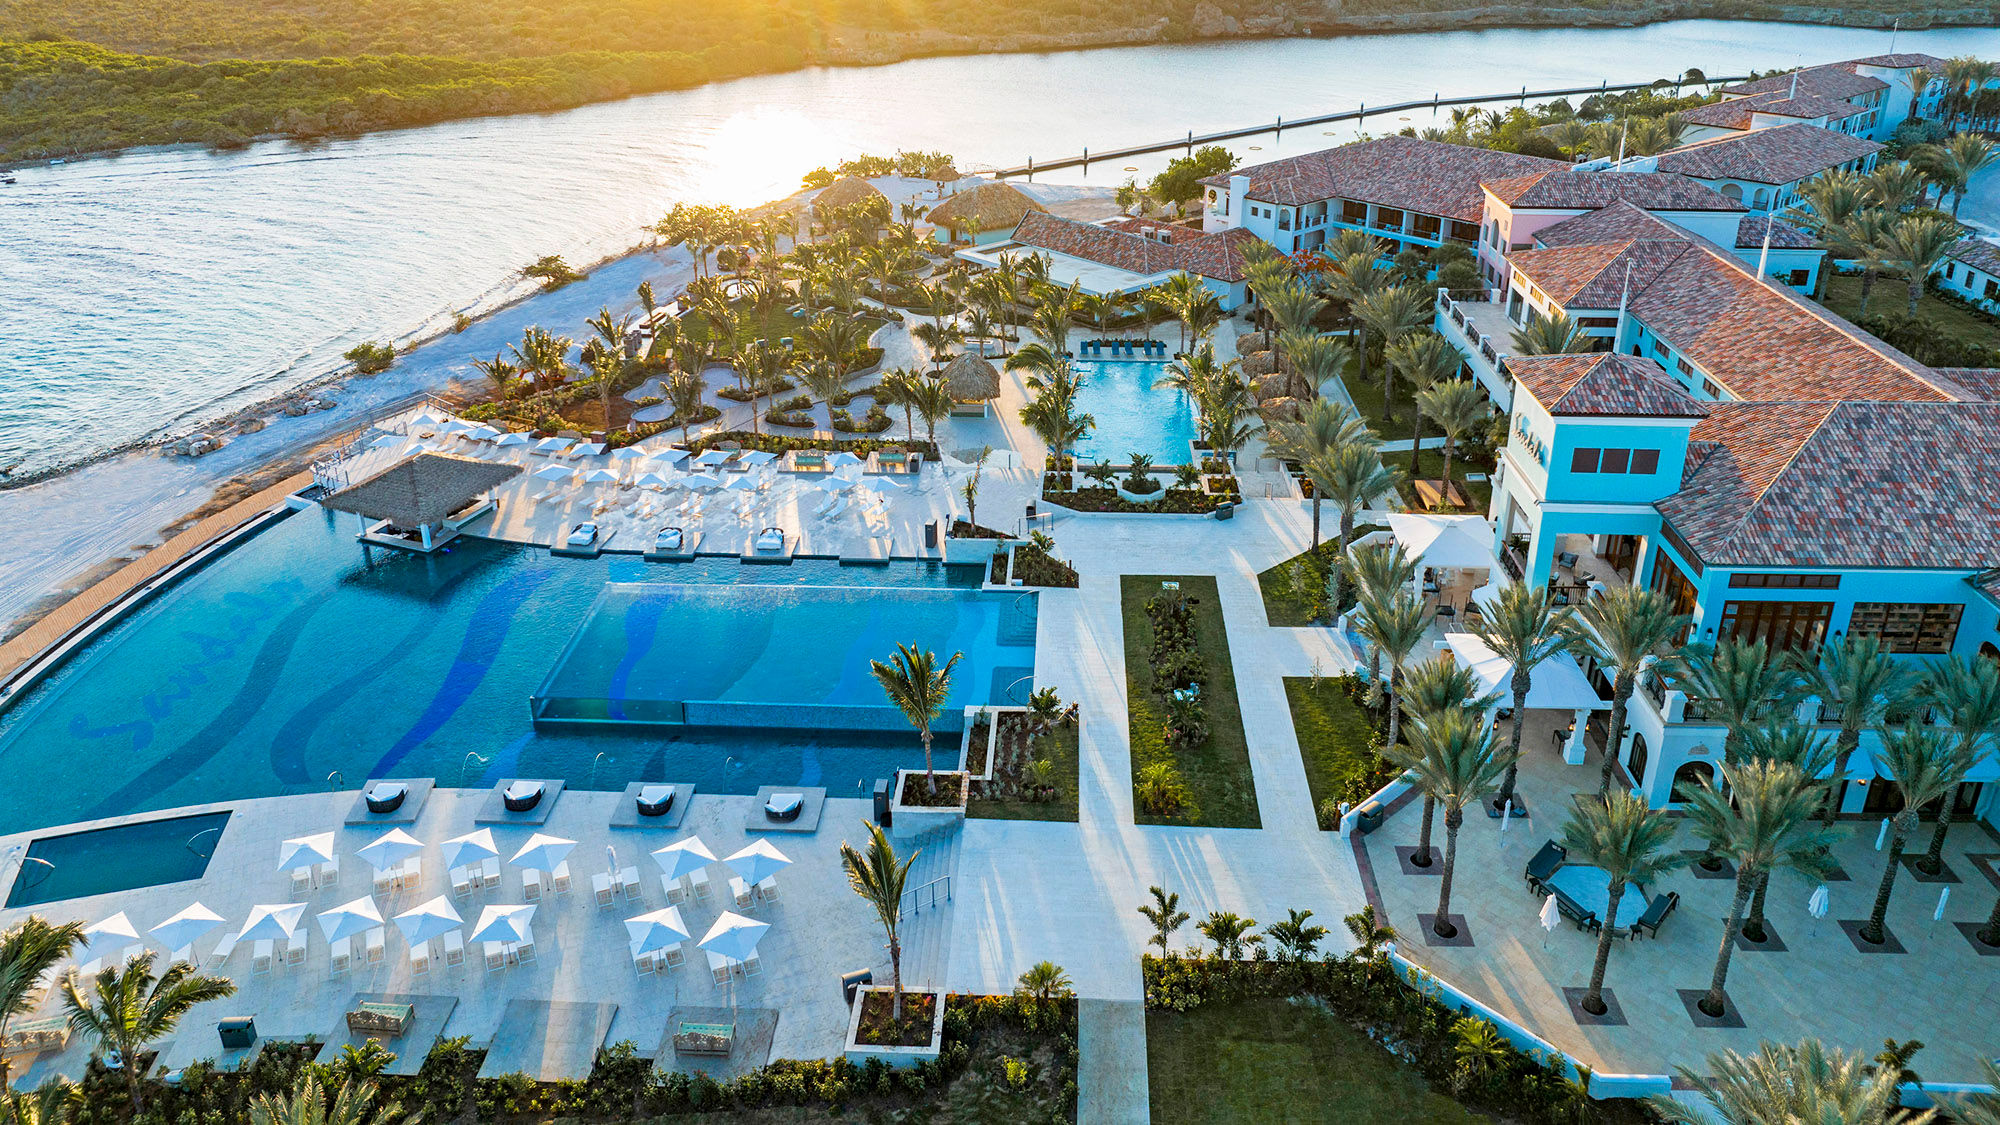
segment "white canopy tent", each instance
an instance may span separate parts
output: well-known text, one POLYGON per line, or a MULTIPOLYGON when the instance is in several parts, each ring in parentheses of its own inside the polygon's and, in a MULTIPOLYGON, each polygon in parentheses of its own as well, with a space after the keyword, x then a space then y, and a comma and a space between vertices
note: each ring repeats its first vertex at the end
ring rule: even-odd
POLYGON ((1410 558, 1418 560, 1425 566, 1456 569, 1499 568, 1499 563, 1492 549, 1492 530, 1484 518, 1476 515, 1455 516, 1392 512, 1387 517, 1391 532, 1410 558))
MULTIPOLYGON (((1534 666, 1527 702, 1528 708, 1567 711, 1609 710, 1610 703, 1600 698, 1574 659, 1566 654, 1558 654, 1534 666)), ((1445 639, 1459 665, 1472 672, 1479 682, 1479 694, 1494 693, 1500 696, 1502 706, 1511 706, 1513 666, 1476 635, 1468 632, 1446 632, 1445 639)))

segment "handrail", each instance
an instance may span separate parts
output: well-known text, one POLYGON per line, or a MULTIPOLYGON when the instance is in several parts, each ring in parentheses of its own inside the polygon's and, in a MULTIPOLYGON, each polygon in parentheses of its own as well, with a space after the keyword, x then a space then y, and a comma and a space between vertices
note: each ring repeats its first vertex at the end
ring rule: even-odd
POLYGON ((904 898, 909 901, 911 912, 919 911, 928 905, 934 908, 939 905, 939 894, 941 889, 944 902, 951 901, 951 876, 947 874, 924 884, 906 893, 904 898))
POLYGON ((1015 689, 1024 683, 1032 685, 1033 675, 1031 673, 1020 677, 1008 684, 1003 690, 1004 695, 1015 702, 1019 706, 1027 706, 1028 700, 1015 694, 1015 689))

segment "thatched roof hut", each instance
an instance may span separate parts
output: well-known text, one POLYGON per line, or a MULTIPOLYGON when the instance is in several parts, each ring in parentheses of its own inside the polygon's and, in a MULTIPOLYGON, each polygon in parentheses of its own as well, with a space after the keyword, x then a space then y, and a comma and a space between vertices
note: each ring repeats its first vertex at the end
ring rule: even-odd
POLYGON ((1273 343, 1269 333, 1261 331, 1256 331, 1240 334, 1237 339, 1237 348, 1239 355, 1247 355, 1253 353, 1271 350, 1273 343))
POLYGON ((972 233, 1013 229, 1029 211, 1047 213, 1044 206, 1013 185, 1005 182, 992 182, 957 193, 932 209, 926 218, 936 226, 972 233))
POLYGON ((824 218, 829 210, 849 207, 872 200, 879 200, 886 206, 888 201, 881 191, 866 180, 850 177, 845 177, 837 180, 822 191, 814 198, 812 205, 815 217, 824 218))
POLYGON ((486 492, 522 472, 521 466, 424 452, 324 498, 321 506, 333 510, 354 513, 371 519, 384 520, 399 528, 413 529, 439 523, 486 492))
POLYGON ((1277 366, 1274 353, 1267 351, 1260 351, 1244 356, 1241 361, 1241 370, 1245 377, 1252 379, 1260 379, 1273 373, 1277 366))
POLYGON ((1282 373, 1274 373, 1261 378, 1256 385, 1256 397, 1260 402, 1275 399, 1289 397, 1298 397, 1295 393, 1300 381, 1289 375, 1282 373))
POLYGON ((961 402, 987 401, 1000 396, 1000 376, 994 365, 982 357, 968 353, 956 357, 945 368, 941 375, 953 400, 961 402))
POLYGON ((1302 408, 1299 400, 1289 397, 1278 397, 1264 401, 1258 409, 1267 421, 1297 421, 1302 415, 1302 408))

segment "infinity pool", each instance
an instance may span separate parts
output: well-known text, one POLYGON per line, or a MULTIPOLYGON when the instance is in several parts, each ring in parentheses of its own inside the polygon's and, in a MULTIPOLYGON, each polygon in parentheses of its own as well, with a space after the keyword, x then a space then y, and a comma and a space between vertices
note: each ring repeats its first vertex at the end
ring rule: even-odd
MULTIPOLYGON (((506 776, 558 776, 578 788, 618 789, 635 780, 687 781, 708 792, 749 793, 766 784, 818 785, 845 796, 897 768, 922 766, 915 733, 727 730, 537 732, 528 703, 609 582, 877 588, 866 597, 893 606, 900 592, 977 587, 981 570, 912 562, 849 568, 827 559, 748 568, 729 558, 653 565, 631 555, 557 559, 538 549, 464 539, 433 558, 379 550, 365 562, 348 522, 339 526, 314 509, 282 520, 130 615, 0 717, 0 824, 18 830, 205 802, 357 786, 372 775, 433 777, 446 786, 483 786, 506 776)), ((687 633, 674 646, 688 662, 729 659, 728 640, 687 633)), ((844 641, 814 634, 812 646, 844 641)))
POLYGON ((1088 462, 1109 461, 1126 464, 1132 451, 1151 455, 1160 466, 1184 464, 1190 459, 1190 443, 1198 436, 1193 405, 1182 391, 1153 385, 1165 375, 1165 364, 1133 361, 1078 361, 1075 366, 1085 381, 1078 395, 1078 411, 1094 416, 1096 426, 1077 448, 1081 460, 1088 462))

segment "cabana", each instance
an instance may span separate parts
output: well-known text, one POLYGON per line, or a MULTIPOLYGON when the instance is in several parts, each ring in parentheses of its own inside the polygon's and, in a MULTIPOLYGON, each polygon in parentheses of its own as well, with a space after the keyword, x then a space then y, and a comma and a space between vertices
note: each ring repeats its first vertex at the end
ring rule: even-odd
POLYGON ((1000 180, 957 192, 931 210, 926 218, 934 225, 939 241, 947 242, 961 233, 975 246, 1005 240, 1018 225, 1024 215, 1031 211, 1047 212, 1043 205, 1012 184, 1000 180))
POLYGON ((986 417, 989 403, 1000 396, 1000 383, 998 371, 991 362, 979 356, 968 353, 954 358, 944 369, 942 377, 953 404, 951 416, 986 417))
POLYGON ((485 507, 480 497, 523 471, 520 466, 433 453, 423 453, 397 463, 365 480, 326 496, 321 502, 326 509, 355 513, 363 523, 359 537, 363 543, 431 553, 457 537, 458 529, 485 507))
MULTIPOLYGON (((1610 702, 1599 697, 1572 656, 1565 653, 1549 657, 1533 668, 1526 704, 1530 710, 1573 711, 1572 733, 1563 746, 1563 759, 1570 764, 1583 763, 1583 735, 1590 711, 1610 709, 1610 702)), ((1459 666, 1471 672, 1478 681, 1478 694, 1498 694, 1500 707, 1512 707, 1514 667, 1474 633, 1454 631, 1445 633, 1445 641, 1459 666)))
POLYGON ((1487 584, 1501 569, 1492 547, 1492 529, 1482 516, 1446 516, 1393 512, 1386 517, 1395 540, 1419 567, 1419 576, 1425 596, 1435 595, 1439 606, 1449 606, 1453 614, 1462 613, 1473 590, 1487 584))

